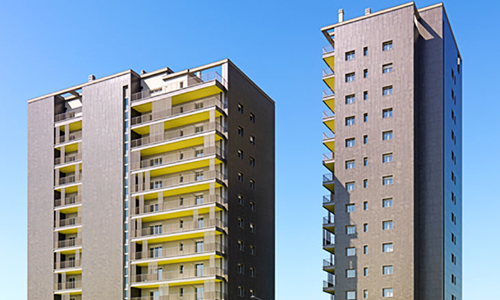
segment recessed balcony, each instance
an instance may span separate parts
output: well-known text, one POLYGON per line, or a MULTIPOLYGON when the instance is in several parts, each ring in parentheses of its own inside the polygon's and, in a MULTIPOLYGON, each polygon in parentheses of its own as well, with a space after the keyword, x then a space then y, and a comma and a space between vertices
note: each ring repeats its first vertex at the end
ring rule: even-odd
POLYGON ((54 290, 58 291, 71 290, 81 290, 82 286, 82 284, 81 280, 77 280, 79 281, 72 281, 64 283, 56 283, 54 286, 54 290))
POLYGON ((72 174, 74 175, 68 175, 64 177, 60 177, 57 181, 56 179, 55 186, 60 186, 72 184, 79 183, 82 181, 82 175, 80 172, 78 175, 72 174))
POLYGON ((74 119, 78 118, 82 116, 82 107, 80 107, 69 111, 67 111, 67 112, 55 115, 55 119, 54 120, 55 122, 59 122, 67 120, 74 119))
POLYGON ((60 144, 67 143, 79 140, 81 140, 82 136, 82 131, 80 130, 72 132, 71 132, 68 134, 59 136, 59 138, 55 138, 55 143, 56 145, 60 144))
POLYGON ((159 204, 158 203, 145 205, 142 207, 137 207, 131 211, 132 216, 155 213, 165 212, 177 210, 182 209, 187 209, 199 206, 216 203, 222 205, 226 204, 226 199, 218 195, 204 195, 200 196, 193 196, 178 198, 177 199, 164 201, 163 203, 159 204))
POLYGON ((54 227, 55 225, 56 229, 60 228, 69 227, 78 226, 82 224, 82 220, 81 217, 73 217, 69 218, 63 219, 54 222, 54 227))
POLYGON ((71 238, 69 239, 61 240, 55 243, 55 248, 58 249, 69 248, 76 247, 80 247, 82 246, 82 242, 81 238, 71 238))
MULTIPOLYGON (((205 292, 201 293, 192 292, 194 293, 173 294, 153 296, 132 297, 131 300, 228 300, 224 293, 220 292, 205 292)), ((150 291, 153 292, 155 291, 150 291)))
POLYGON ((212 252, 217 252, 221 254, 225 254, 225 246, 218 243, 210 243, 206 244, 204 243, 202 244, 185 245, 181 248, 178 246, 168 247, 156 247, 152 250, 144 251, 140 252, 132 253, 131 258, 133 260, 139 261, 144 260, 162 260, 171 258, 175 257, 193 255, 200 255, 212 252))
POLYGON ((54 263, 54 267, 56 270, 60 270, 77 268, 81 268, 81 260, 68 260, 66 261, 56 262, 54 263))
POLYGON ((146 224, 142 225, 148 227, 133 231, 131 231, 131 238, 151 237, 155 237, 164 236, 175 234, 181 234, 187 232, 197 231, 211 229, 217 229, 224 230, 226 226, 224 221, 215 217, 214 219, 199 219, 195 221, 187 221, 180 224, 166 224, 150 226, 146 224))
POLYGON ((70 196, 63 198, 65 199, 58 199, 54 200, 54 206, 57 207, 67 206, 71 205, 80 204, 82 200, 82 197, 80 196, 72 195, 74 196, 70 196))
POLYGON ((81 161, 82 157, 82 153, 78 153, 76 152, 74 153, 68 154, 63 157, 61 157, 55 158, 54 163, 55 166, 81 161))
POLYGON ((179 280, 202 280, 208 277, 222 277, 226 275, 226 271, 224 269, 217 267, 205 267, 201 268, 186 268, 181 272, 177 271, 164 271, 151 274, 140 274, 135 276, 131 276, 131 281, 132 285, 140 283, 146 283, 150 284, 156 282, 170 281, 179 280))

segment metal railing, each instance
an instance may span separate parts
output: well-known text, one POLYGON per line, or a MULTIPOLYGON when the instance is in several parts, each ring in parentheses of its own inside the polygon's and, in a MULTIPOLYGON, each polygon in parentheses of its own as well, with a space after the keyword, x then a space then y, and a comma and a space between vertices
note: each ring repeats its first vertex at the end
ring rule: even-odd
POLYGON ((59 178, 59 180, 60 181, 56 182, 56 186, 73 183, 80 182, 82 179, 82 175, 81 173, 77 175, 79 176, 73 175, 71 175, 64 177, 59 178))
POLYGON ((58 122, 63 121, 68 119, 77 118, 82 116, 82 107, 74 109, 74 110, 59 114, 55 115, 55 122, 58 122))
POLYGON ((138 192, 154 190, 162 189, 186 184, 215 179, 223 181, 226 175, 216 170, 208 170, 206 171, 195 172, 185 173, 178 173, 166 176, 164 176, 168 178, 152 178, 148 187, 146 184, 139 185, 135 185, 133 192, 138 192))
POLYGON ((328 153, 323 153, 323 161, 328 161, 334 159, 334 153, 332 152, 328 153))
POLYGON ((334 220, 333 218, 335 217, 331 216, 330 218, 328 217, 323 217, 323 225, 334 225, 334 220))
POLYGON ((135 117, 131 118, 131 125, 135 125, 144 123, 168 117, 169 116, 174 116, 180 114, 198 110, 209 107, 216 106, 223 108, 223 104, 219 96, 206 97, 198 100, 174 106, 170 109, 167 109, 159 111, 145 113, 140 116, 135 117))
POLYGON ((220 300, 227 299, 224 293, 214 291, 212 292, 204 292, 200 296, 200 294, 195 292, 191 293, 173 294, 165 295, 151 296, 131 297, 130 300, 202 300, 220 300))
POLYGON ((69 260, 67 261, 56 262, 54 263, 55 267, 53 267, 57 270, 61 269, 72 268, 77 268, 81 267, 81 260, 69 260))
POLYGON ((56 228, 58 228, 68 226, 72 226, 81 225, 82 220, 81 217, 75 217, 71 218, 63 219, 59 220, 59 224, 56 220, 55 223, 54 222, 56 228))
POLYGON ((327 111, 323 111, 323 119, 325 119, 335 117, 335 113, 330 110, 325 110, 327 111))
POLYGON ((64 290, 77 289, 81 289, 82 287, 82 283, 79 279, 79 281, 68 282, 64 283, 56 283, 54 287, 55 290, 64 290))
POLYGON ((323 203, 329 203, 333 202, 333 197, 330 195, 326 195, 324 196, 323 197, 323 203))
MULTIPOLYGON (((186 232, 189 231, 200 230, 214 227, 225 228, 225 223, 219 219, 215 218, 213 219, 208 219, 188 221, 181 223, 177 224, 159 225, 141 229, 139 230, 131 231, 131 237, 144 237, 155 236, 186 232)), ((143 226, 148 226, 147 224, 143 224, 143 226)))
POLYGON ((335 287, 335 283, 328 281, 323 281, 323 289, 331 289, 335 287))
POLYGON ((142 274, 131 277, 131 283, 136 283, 162 281, 174 280, 192 278, 200 277, 217 276, 224 276, 226 272, 222 269, 218 267, 205 267, 200 269, 192 268, 186 268, 181 272, 177 270, 173 271, 164 271, 151 274, 142 274))
POLYGON ((81 203, 82 199, 81 196, 79 196, 73 195, 75 196, 71 196, 65 197, 64 201, 60 199, 58 199, 54 200, 54 206, 57 207, 61 206, 70 205, 78 203, 81 203))
POLYGON ((323 77, 328 76, 334 75, 333 69, 332 71, 330 68, 326 68, 324 69, 323 70, 323 77))
POLYGON ((214 71, 214 72, 205 73, 198 77, 191 74, 188 78, 188 83, 185 87, 183 82, 177 82, 168 84, 152 90, 144 90, 140 92, 134 93, 131 96, 131 100, 132 102, 145 99, 170 92, 189 87, 202 83, 208 82, 214 80, 218 81, 223 84, 225 84, 225 80, 223 78, 218 72, 214 71))
POLYGON ((167 152, 159 156, 153 157, 146 159, 141 160, 139 164, 132 164, 132 170, 136 170, 144 168, 161 166, 176 162, 188 160, 216 154, 224 158, 224 152, 220 147, 214 146, 207 147, 198 149, 194 148, 187 150, 167 152))
POLYGON ((137 207, 131 211, 131 215, 137 215, 145 213, 160 212, 178 209, 181 208, 187 208, 196 206, 201 205, 216 203, 222 204, 226 203, 226 199, 218 195, 204 195, 204 198, 194 197, 189 197, 185 198, 166 201, 162 204, 158 204, 146 205, 143 207, 137 207))
POLYGON ((331 139, 335 138, 335 134, 330 131, 326 131, 328 132, 323 132, 323 140, 331 139))
POLYGON ((330 238, 323 238, 323 247, 334 246, 335 244, 335 242, 334 235, 331 235, 330 238))
MULTIPOLYGON (((141 252, 132 253, 131 258, 132 260, 151 259, 158 259, 179 256, 185 255, 198 254, 217 251, 221 253, 225 253, 225 247, 218 243, 208 243, 210 244, 196 245, 197 244, 183 246, 182 249, 178 246, 164 248, 160 247, 160 249, 152 250, 145 251, 141 252)), ((151 244, 150 247, 154 247, 151 244)))
POLYGON ((82 153, 73 153, 66 155, 63 157, 55 158, 54 164, 57 165, 73 162, 80 161, 82 158, 82 153))
POLYGON ((326 45, 328 46, 324 46, 322 50, 323 50, 323 54, 325 54, 329 53, 334 52, 334 47, 331 45, 326 45))
POLYGON ((63 135, 58 138, 60 139, 55 138, 55 144, 59 144, 72 141, 78 140, 82 138, 82 132, 80 129, 79 131, 75 131, 68 134, 68 138, 66 140, 66 135, 63 135))
POLYGON ((323 262, 323 266, 324 268, 329 267, 334 267, 334 263, 331 261, 327 259, 324 259, 323 262))
POLYGON ((191 136, 213 130, 217 130, 221 132, 225 132, 225 128, 220 123, 216 122, 207 122, 199 124, 192 125, 176 129, 167 130, 162 134, 158 134, 144 137, 137 139, 131 141, 131 148, 142 146, 158 143, 174 139, 191 136))
POLYGON ((76 239, 72 239, 62 240, 55 243, 55 248, 58 249, 62 248, 71 247, 82 246, 82 242, 81 238, 74 238, 76 239))
POLYGON ((333 181, 333 174, 331 173, 326 173, 328 174, 324 174, 323 177, 323 182, 326 183, 324 182, 329 182, 333 181))
POLYGON ((335 96, 334 92, 332 90, 328 89, 327 90, 323 90, 323 98, 325 98, 335 96))

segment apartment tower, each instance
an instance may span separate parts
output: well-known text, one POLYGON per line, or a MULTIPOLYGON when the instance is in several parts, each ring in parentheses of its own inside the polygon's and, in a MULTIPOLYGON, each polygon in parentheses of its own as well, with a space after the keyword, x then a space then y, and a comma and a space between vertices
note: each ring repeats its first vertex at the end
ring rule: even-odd
POLYGON ((198 300, 249 299, 253 293, 262 298, 274 298, 275 179, 274 102, 254 83, 228 59, 176 73, 167 68, 148 73, 129 70, 99 79, 91 75, 86 83, 30 100, 28 108, 28 300, 122 299, 127 300, 198 300))
POLYGON ((372 13, 368 8, 363 16, 344 21, 344 10, 339 10, 339 22, 321 29, 329 45, 323 49, 323 59, 327 66, 323 73, 323 79, 328 88, 322 96, 327 108, 322 120, 328 129, 323 138, 323 143, 329 150, 322 160, 329 173, 323 177, 323 184, 329 193, 323 200, 326 216, 323 223, 323 248, 329 254, 323 265, 327 275, 322 289, 332 295, 332 299, 375 299, 462 300, 462 85, 463 63, 443 5, 439 4, 417 9, 414 2, 372 13))

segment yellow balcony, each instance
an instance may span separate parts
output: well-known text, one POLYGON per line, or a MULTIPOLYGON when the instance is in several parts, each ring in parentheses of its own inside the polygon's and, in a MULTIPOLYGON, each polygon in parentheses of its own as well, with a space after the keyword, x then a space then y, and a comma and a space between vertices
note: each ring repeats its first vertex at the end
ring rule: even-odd
POLYGON ((81 206, 82 199, 81 196, 71 195, 72 196, 67 196, 63 199, 58 199, 54 200, 54 205, 55 209, 65 214, 78 212, 77 211, 79 206, 81 206))
POLYGON ((323 135, 323 144, 333 153, 335 150, 335 135, 331 132, 324 132, 323 135))
MULTIPOLYGON (((152 300, 150 299, 159 300, 201 300, 199 299, 207 300, 224 300, 228 299, 225 293, 212 291, 213 292, 203 292, 202 295, 196 292, 179 294, 173 294, 153 296, 150 295, 138 297, 132 297, 131 300, 152 300)), ((157 292, 159 293, 159 289, 157 292)))
POLYGON ((227 200, 219 195, 203 195, 203 197, 196 197, 189 194, 185 197, 182 197, 182 200, 177 197, 174 199, 165 201, 159 205, 157 202, 159 200, 153 201, 157 203, 144 205, 143 207, 137 207, 131 211, 132 218, 145 217, 152 216, 163 215, 167 213, 173 213, 181 211, 190 210, 194 209, 196 207, 203 207, 208 205, 215 204, 219 208, 224 206, 227 200))
POLYGON ((133 264, 140 266, 147 266, 151 262, 156 262, 160 265, 176 263, 180 263, 191 262, 209 259, 211 255, 215 255, 215 259, 222 258, 225 252, 225 247, 218 243, 208 243, 210 244, 196 245, 197 244, 189 245, 185 245, 181 250, 179 246, 174 246, 166 248, 161 247, 151 250, 140 252, 132 253, 131 258, 133 264))
POLYGON ((324 69, 323 70, 323 80, 328 86, 332 91, 335 91, 335 74, 332 69, 328 68, 324 69))
POLYGON ((67 154, 63 157, 61 157, 55 158, 54 163, 55 166, 63 165, 68 164, 76 163, 81 161, 82 157, 82 153, 72 152, 74 153, 67 154))
MULTIPOLYGON (((80 141, 82 137, 81 122, 79 122, 80 128, 80 130, 72 131, 71 130, 69 134, 61 135, 60 137, 55 139, 55 143, 56 145, 70 143, 76 142, 80 141)), ((77 123, 73 123, 71 125, 75 124, 77 123)))
POLYGON ((327 111, 323 111, 323 123, 333 132, 335 132, 335 114, 334 112, 330 110, 325 110, 327 111))
MULTIPOLYGON (((176 240, 185 235, 200 233, 211 230, 215 230, 224 233, 226 226, 225 222, 217 218, 210 219, 193 221, 187 221, 182 224, 169 224, 157 225, 145 228, 139 230, 131 231, 131 238, 144 240, 147 239, 152 243, 166 242, 172 240, 176 240), (168 236, 175 236, 175 239, 169 239, 168 236)), ((146 223, 142 226, 148 226, 146 223)))
POLYGON ((214 280, 218 282, 222 281, 227 274, 224 269, 217 267, 206 267, 202 268, 185 268, 182 273, 178 271, 166 271, 149 274, 140 274, 135 276, 131 276, 131 286, 139 288, 152 288, 157 287, 161 284, 165 283, 169 283, 169 286, 190 284, 190 285, 203 283, 207 280, 214 280))
POLYGON ((323 47, 323 52, 322 57, 326 64, 333 70, 334 70, 334 65, 335 53, 334 48, 332 45, 328 45, 328 46, 323 47))
POLYGON ((328 107, 332 112, 335 112, 335 94, 332 90, 328 89, 323 91, 323 101, 328 107))
POLYGON ((330 153, 323 154, 323 165, 328 169, 333 172, 334 170, 335 161, 334 158, 334 153, 332 152, 328 152, 330 153))

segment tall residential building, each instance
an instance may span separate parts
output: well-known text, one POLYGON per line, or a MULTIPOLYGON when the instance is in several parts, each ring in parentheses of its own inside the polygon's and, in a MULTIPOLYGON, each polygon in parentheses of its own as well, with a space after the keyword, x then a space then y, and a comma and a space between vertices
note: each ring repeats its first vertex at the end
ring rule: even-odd
POLYGON ((323 177, 323 184, 329 193, 323 200, 326 216, 323 223, 323 248, 329 253, 323 268, 327 273, 323 290, 336 299, 373 299, 462 300, 462 85, 463 63, 443 5, 439 4, 417 9, 414 2, 372 13, 368 8, 363 16, 344 21, 343 10, 339 10, 339 22, 321 29, 329 44, 323 51, 323 59, 327 65, 322 77, 328 88, 322 98, 328 109, 323 116, 323 122, 329 128, 322 141, 331 152, 325 155, 323 162, 329 173, 323 177))
POLYGON ((100 79, 90 76, 88 82, 28 101, 28 300, 93 300, 97 299, 154 300, 200 300, 249 299, 253 293, 262 298, 274 298, 275 224, 275 122, 274 102, 254 83, 228 59, 176 73, 167 68, 148 73, 129 70, 100 79))

